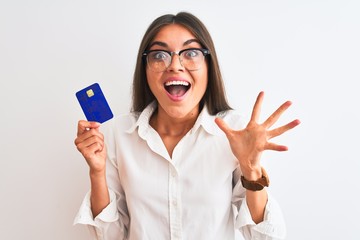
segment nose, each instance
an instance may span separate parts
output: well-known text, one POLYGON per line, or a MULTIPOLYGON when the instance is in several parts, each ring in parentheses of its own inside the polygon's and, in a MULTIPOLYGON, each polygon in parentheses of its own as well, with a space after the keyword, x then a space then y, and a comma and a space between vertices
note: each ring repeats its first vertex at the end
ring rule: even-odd
POLYGON ((180 55, 174 52, 172 55, 170 65, 168 66, 167 71, 184 71, 185 68, 184 67, 182 64, 181 60, 180 55))

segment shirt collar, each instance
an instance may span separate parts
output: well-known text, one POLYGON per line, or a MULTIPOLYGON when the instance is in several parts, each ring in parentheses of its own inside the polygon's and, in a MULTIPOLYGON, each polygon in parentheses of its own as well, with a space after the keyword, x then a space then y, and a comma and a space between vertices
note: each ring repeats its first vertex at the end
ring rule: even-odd
POLYGON ((137 112, 138 113, 134 113, 134 117, 137 118, 137 119, 130 128, 125 132, 130 133, 131 133, 135 131, 136 128, 139 128, 139 134, 148 131, 150 127, 149 122, 151 117, 153 113, 157 107, 157 103, 158 102, 154 101, 148 105, 141 113, 137 112))
MULTIPOLYGON (((215 122, 215 117, 222 117, 222 113, 215 115, 210 115, 207 106, 205 105, 199 115, 196 122, 191 130, 191 133, 194 133, 201 127, 207 132, 212 135, 219 135, 223 134, 215 122)), ((154 101, 148 105, 141 113, 135 113, 134 116, 138 120, 133 123, 133 125, 125 132, 130 133, 134 132, 137 127, 140 134, 138 135, 143 136, 150 128, 149 122, 152 115, 157 107, 157 103, 158 102, 154 101)))
POLYGON ((216 116, 210 114, 206 105, 205 105, 202 110, 198 117, 197 121, 195 122, 194 126, 191 131, 193 132, 191 133, 195 132, 201 127, 208 133, 212 135, 220 135, 223 133, 222 132, 216 124, 215 122, 215 118, 219 116, 218 115, 214 115, 216 116))

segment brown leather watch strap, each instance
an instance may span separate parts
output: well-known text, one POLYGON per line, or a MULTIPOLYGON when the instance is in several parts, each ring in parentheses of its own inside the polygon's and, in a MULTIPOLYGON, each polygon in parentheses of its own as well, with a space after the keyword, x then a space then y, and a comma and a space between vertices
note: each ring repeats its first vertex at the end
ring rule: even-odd
POLYGON ((263 189, 264 187, 268 187, 269 185, 269 179, 267 174, 264 168, 261 168, 262 173, 262 177, 255 181, 250 181, 246 180, 244 176, 241 176, 241 181, 244 188, 253 191, 259 191, 263 189))

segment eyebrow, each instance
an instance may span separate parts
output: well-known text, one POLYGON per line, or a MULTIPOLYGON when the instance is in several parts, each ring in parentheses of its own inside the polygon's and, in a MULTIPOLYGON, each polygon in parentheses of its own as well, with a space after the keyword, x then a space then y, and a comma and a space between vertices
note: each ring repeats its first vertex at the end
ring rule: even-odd
MULTIPOLYGON (((149 50, 152 46, 157 45, 162 47, 166 47, 167 49, 168 45, 164 42, 159 41, 156 41, 152 42, 149 46, 149 50)), ((194 42, 198 43, 200 44, 199 40, 195 39, 190 39, 188 40, 183 43, 183 47, 184 46, 188 45, 194 42)))

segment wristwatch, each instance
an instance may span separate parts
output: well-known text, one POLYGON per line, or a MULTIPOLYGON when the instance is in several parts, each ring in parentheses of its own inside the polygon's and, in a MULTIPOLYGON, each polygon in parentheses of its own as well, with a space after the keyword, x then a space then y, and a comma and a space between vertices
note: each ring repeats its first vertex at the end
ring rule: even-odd
POLYGON ((253 191, 259 191, 263 189, 264 187, 268 187, 269 185, 269 179, 267 174, 264 168, 261 168, 262 173, 262 177, 255 181, 252 181, 246 180, 244 176, 242 174, 241 179, 241 181, 244 188, 253 191))

